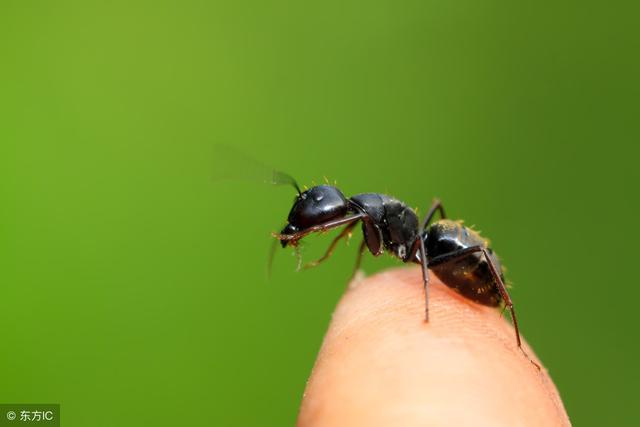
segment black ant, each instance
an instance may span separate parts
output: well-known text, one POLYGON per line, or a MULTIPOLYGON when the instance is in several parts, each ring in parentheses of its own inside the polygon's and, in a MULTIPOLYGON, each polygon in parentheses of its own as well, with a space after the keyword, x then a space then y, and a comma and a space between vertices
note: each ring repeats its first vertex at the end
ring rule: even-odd
POLYGON ((289 245, 296 247, 300 240, 311 233, 324 232, 341 226, 345 227, 331 243, 323 257, 305 266, 316 266, 331 256, 338 242, 350 234, 354 227, 361 221, 364 238, 359 248, 355 270, 359 268, 365 247, 375 256, 381 255, 385 249, 405 263, 411 262, 421 264, 425 295, 425 319, 429 319, 429 268, 447 285, 465 297, 483 305, 497 307, 503 302, 510 312, 514 327, 518 347, 536 367, 541 368, 523 351, 517 320, 511 299, 505 285, 500 262, 488 244, 478 233, 459 222, 447 220, 443 206, 439 200, 434 200, 421 225, 415 211, 402 202, 385 194, 371 193, 359 194, 347 199, 338 188, 328 185, 315 186, 302 192, 296 182, 285 174, 279 173, 279 182, 287 181, 295 187, 298 193, 288 217, 288 223, 280 233, 273 235, 280 241, 283 248, 289 245), (431 224, 437 211, 442 219, 431 224))

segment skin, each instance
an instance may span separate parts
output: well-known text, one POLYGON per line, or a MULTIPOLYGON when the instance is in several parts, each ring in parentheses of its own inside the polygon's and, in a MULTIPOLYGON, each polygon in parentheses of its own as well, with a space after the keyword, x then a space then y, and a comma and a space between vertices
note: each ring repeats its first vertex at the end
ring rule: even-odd
MULTIPOLYGON (((460 296, 445 286, 432 273, 430 285, 430 322, 424 322, 424 297, 420 270, 413 268, 401 268, 381 273, 366 279, 357 278, 351 283, 336 310, 306 388, 298 420, 298 427, 325 426, 568 426, 570 422, 556 388, 544 367, 539 371, 517 347, 512 326, 501 316, 499 310, 482 306, 460 296)), ((543 367, 527 344, 523 342, 526 352, 543 367)))

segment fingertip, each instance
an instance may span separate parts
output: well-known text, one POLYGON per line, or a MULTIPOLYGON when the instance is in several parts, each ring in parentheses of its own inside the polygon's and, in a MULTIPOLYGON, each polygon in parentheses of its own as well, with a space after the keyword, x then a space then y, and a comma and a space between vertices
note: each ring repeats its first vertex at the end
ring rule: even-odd
POLYGON ((568 419, 554 385, 545 370, 537 370, 517 347, 512 327, 494 309, 476 304, 462 297, 433 278, 430 285, 429 322, 425 321, 424 291, 419 270, 413 268, 391 270, 366 278, 356 275, 336 309, 305 392, 298 425, 418 425, 426 422, 438 425, 472 424, 513 425, 513 416, 531 421, 522 425, 567 425, 568 419))

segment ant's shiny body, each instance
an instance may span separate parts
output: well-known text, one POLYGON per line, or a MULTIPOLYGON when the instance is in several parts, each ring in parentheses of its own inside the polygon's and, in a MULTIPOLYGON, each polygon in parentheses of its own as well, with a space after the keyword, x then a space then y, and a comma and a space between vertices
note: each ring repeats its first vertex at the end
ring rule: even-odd
POLYGON ((299 192, 288 217, 288 223, 280 233, 275 235, 283 247, 290 245, 295 247, 300 240, 311 233, 322 232, 341 226, 345 227, 332 242, 323 257, 305 266, 314 266, 329 258, 339 241, 349 235, 357 224, 361 222, 364 238, 359 248, 356 266, 357 271, 364 250, 368 249, 374 256, 379 256, 386 250, 405 263, 411 262, 421 265, 425 292, 425 314, 428 321, 429 269, 445 284, 471 300, 484 305, 496 307, 503 302, 510 311, 515 330, 518 347, 522 350, 518 324, 512 302, 505 285, 501 266, 497 257, 489 247, 487 240, 461 223, 447 220, 441 201, 435 200, 421 225, 415 211, 395 198, 379 193, 366 193, 347 198, 334 186, 320 185, 301 192, 294 180, 290 180, 299 192), (441 219, 431 224, 436 212, 440 213, 441 219))

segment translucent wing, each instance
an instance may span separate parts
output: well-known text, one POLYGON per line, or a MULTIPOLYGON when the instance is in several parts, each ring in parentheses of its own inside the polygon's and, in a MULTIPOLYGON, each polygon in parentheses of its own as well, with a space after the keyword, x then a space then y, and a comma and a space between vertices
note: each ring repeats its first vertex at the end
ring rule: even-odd
POLYGON ((295 179, 286 173, 277 170, 262 163, 236 148, 226 145, 219 144, 214 146, 213 152, 214 156, 212 178, 214 181, 227 180, 238 180, 267 183, 273 185, 290 185, 295 188, 298 193, 302 193, 295 179))
MULTIPOLYGON (((238 149, 227 145, 219 144, 213 146, 213 164, 211 177, 214 182, 221 181, 247 181, 249 182, 273 185, 291 185, 300 195, 301 191, 295 179, 288 174, 270 167, 238 149)), ((266 269, 267 277, 270 277, 274 257, 280 240, 273 239, 268 255, 266 269)))

